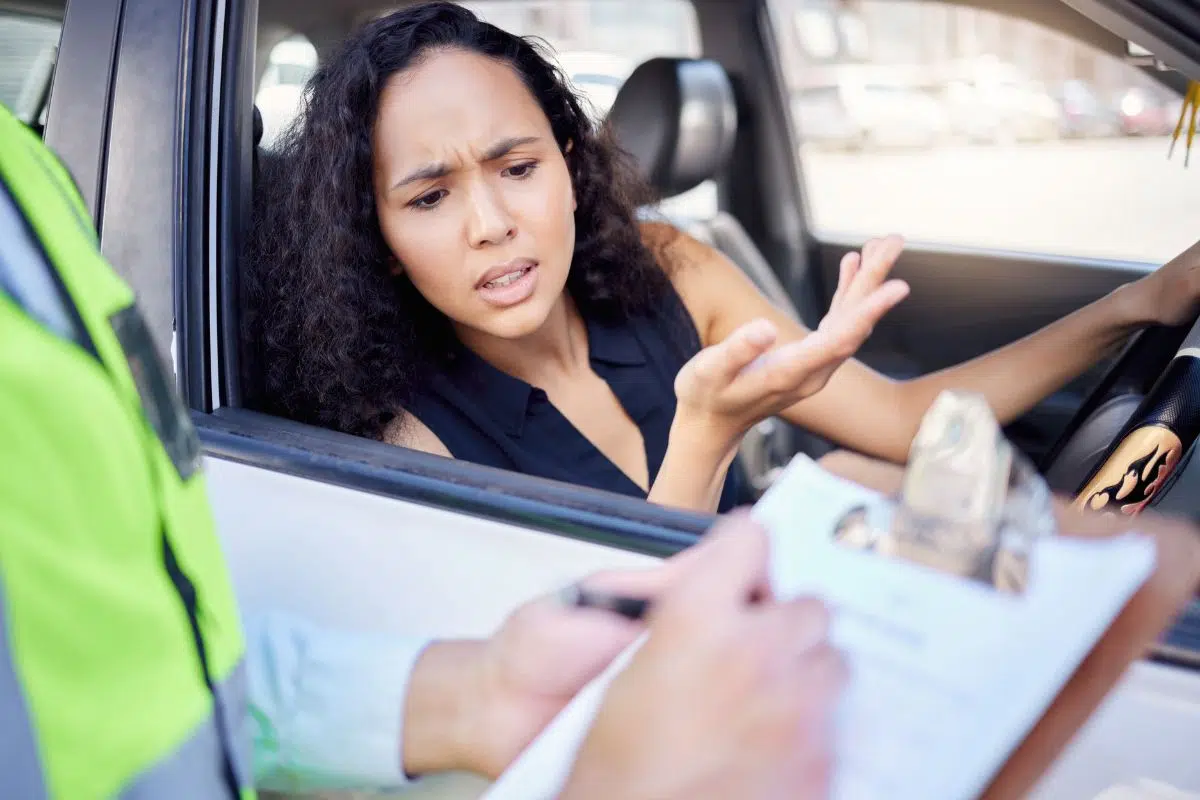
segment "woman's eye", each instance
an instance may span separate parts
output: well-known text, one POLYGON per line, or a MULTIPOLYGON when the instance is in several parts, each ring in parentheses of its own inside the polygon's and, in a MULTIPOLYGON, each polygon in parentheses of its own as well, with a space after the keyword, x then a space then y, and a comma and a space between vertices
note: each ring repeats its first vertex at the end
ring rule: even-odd
POLYGON ((410 203, 412 207, 423 210, 432 209, 442 200, 446 193, 445 190, 440 189, 425 194, 417 198, 410 203))
POLYGON ((529 177, 535 170, 537 166, 535 162, 530 162, 521 164, 514 165, 505 169, 502 174, 509 177, 520 179, 529 177))

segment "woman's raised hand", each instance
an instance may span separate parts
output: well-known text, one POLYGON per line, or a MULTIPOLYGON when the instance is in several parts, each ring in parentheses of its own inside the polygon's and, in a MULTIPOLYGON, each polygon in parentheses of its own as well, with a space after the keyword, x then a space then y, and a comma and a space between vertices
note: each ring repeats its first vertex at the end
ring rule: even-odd
POLYGON ((822 390, 836 369, 859 349, 880 319, 907 296, 910 288, 900 279, 886 280, 905 243, 900 236, 868 240, 860 253, 850 252, 841 260, 839 282, 828 313, 815 330, 801 339, 775 347, 778 331, 772 322, 762 318, 742 325, 721 342, 699 351, 680 371, 674 384, 678 402, 677 415, 735 442, 755 424, 822 390))

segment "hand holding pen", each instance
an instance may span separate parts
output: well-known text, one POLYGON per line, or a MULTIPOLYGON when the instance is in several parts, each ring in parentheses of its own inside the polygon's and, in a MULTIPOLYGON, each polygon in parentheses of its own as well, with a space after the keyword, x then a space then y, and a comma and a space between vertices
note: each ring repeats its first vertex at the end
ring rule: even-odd
POLYGON ((845 678, 845 664, 827 640, 828 615, 822 604, 811 598, 779 603, 771 595, 768 578, 768 540, 765 532, 745 514, 728 516, 678 564, 671 564, 672 578, 655 597, 612 593, 585 581, 561 593, 559 601, 578 608, 599 609, 626 621, 643 620, 651 634, 627 667, 611 684, 562 797, 571 800, 596 797, 825 797, 831 770, 831 715, 845 678))

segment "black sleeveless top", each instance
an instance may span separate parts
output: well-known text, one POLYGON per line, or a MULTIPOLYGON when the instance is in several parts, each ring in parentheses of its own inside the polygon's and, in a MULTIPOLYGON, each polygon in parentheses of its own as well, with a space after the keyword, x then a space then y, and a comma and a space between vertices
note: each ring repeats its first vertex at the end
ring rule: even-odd
MULTIPOLYGON (((411 411, 441 440, 456 459, 642 498, 647 493, 606 457, 555 408, 544 391, 503 372, 462 346, 418 397, 411 411)), ((665 455, 676 404, 673 380, 681 367, 700 347, 698 335, 678 296, 671 296, 667 313, 655 318, 641 317, 614 326, 585 318, 591 367, 607 383, 643 436, 651 486, 656 478, 665 455)), ((752 501, 740 459, 733 460, 719 502, 718 513, 752 501)))

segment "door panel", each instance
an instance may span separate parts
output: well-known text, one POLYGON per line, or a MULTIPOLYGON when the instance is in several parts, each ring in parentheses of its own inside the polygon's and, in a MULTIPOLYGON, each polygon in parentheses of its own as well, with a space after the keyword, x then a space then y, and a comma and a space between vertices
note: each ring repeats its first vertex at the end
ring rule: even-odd
MULTIPOLYGON (((206 468, 216 520, 244 614, 283 610, 336 629, 377 631, 406 636, 469 637, 486 636, 519 604, 597 570, 638 568, 657 563, 653 557, 488 520, 451 510, 408 502, 209 457, 206 468)), ((442 776, 403 796, 426 798, 477 798, 484 784, 470 775, 442 776)), ((347 797, 328 792, 321 797, 347 797)))
MULTIPOLYGON (((244 612, 289 611, 335 628, 382 631, 400 635, 485 636, 518 604, 598 569, 643 567, 655 563, 655 558, 456 512, 328 484, 210 457, 206 466, 218 526, 244 612)), ((1066 800, 1092 798, 1106 786, 1150 777, 1189 790, 1200 789, 1200 775, 1192 749, 1200 734, 1200 674, 1140 662, 1043 782, 1039 797, 1066 800)), ((403 796, 424 798, 476 798, 485 784, 472 776, 452 775, 438 778, 403 796)), ((322 797, 349 797, 328 792, 322 797)))
MULTIPOLYGON (((892 377, 908 378, 956 365, 1021 338, 1104 296, 1120 285, 1144 275, 1144 266, 1120 262, 1041 257, 1008 253, 984 253, 948 248, 908 246, 892 274, 909 282, 913 293, 881 322, 858 356, 867 364, 892 377)), ((1046 400, 1007 429, 1008 436, 1036 461, 1051 446, 1105 365, 1101 364, 1046 400)), ((862 242, 823 242, 818 249, 826 306, 837 283, 839 259, 862 242)))
POLYGON ((1092 800, 1100 798, 1106 790, 1116 787, 1141 788, 1141 792, 1127 791, 1106 797, 1154 797, 1187 799, 1200 793, 1200 759, 1196 759, 1193 745, 1200 736, 1200 674, 1140 661, 1132 666, 1130 671, 1031 794, 1031 800, 1092 800))

